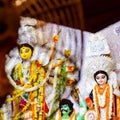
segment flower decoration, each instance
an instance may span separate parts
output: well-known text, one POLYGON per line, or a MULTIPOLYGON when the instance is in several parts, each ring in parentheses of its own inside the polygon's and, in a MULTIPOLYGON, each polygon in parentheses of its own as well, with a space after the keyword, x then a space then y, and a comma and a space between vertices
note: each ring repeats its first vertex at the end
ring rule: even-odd
POLYGON ((54 46, 50 46, 50 50, 54 50, 56 48, 54 46))
POLYGON ((74 65, 70 65, 69 67, 68 65, 68 72, 73 72, 75 70, 75 66, 74 65))
POLYGON ((67 86, 71 86, 76 84, 76 82, 77 82, 75 78, 68 78, 67 82, 66 83, 67 86))
POLYGON ((94 101, 95 109, 96 113, 98 117, 99 120, 100 118, 100 114, 98 108, 103 108, 101 109, 106 108, 106 112, 105 116, 102 117, 106 118, 106 120, 110 119, 111 118, 112 108, 112 87, 107 84, 104 86, 104 89, 103 87, 101 91, 100 89, 97 84, 93 90, 94 94, 93 98, 95 102, 94 101))
POLYGON ((64 56, 69 57, 71 54, 71 50, 67 49, 69 50, 64 50, 64 56))
POLYGON ((57 33, 55 36, 54 35, 52 40, 54 43, 58 42, 59 36, 57 33))
POLYGON ((37 68, 40 68, 42 65, 42 61, 40 59, 39 62, 38 60, 36 64, 37 68))
POLYGON ((58 33, 53 36, 52 40, 54 43, 58 42, 60 32, 62 31, 60 30, 59 29, 58 33))

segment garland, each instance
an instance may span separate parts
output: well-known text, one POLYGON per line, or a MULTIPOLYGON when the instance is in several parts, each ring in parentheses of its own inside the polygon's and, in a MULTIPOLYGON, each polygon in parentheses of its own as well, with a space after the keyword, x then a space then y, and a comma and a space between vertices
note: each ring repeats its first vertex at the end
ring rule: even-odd
POLYGON ((30 105, 31 104, 26 104, 26 106, 18 113, 17 113, 13 119, 14 120, 18 120, 18 117, 24 112, 25 112, 30 105))
POLYGON ((54 99, 52 104, 55 104, 53 105, 55 106, 52 105, 52 106, 49 118, 51 120, 53 116, 52 116, 57 109, 59 105, 59 100, 61 99, 61 95, 65 88, 67 80, 68 80, 67 76, 67 72, 66 65, 62 65, 59 69, 60 69, 59 78, 58 75, 58 67, 56 68, 55 77, 54 90, 53 94, 54 92, 54 99))
POLYGON ((1 108, 0 110, 0 120, 4 120, 4 114, 1 108))
POLYGON ((97 114, 97 119, 100 120, 100 111, 99 113, 100 109, 105 109, 105 113, 106 111, 105 115, 107 116, 103 116, 107 119, 105 120, 109 120, 111 118, 112 106, 112 88, 109 84, 105 84, 102 89, 99 85, 96 85, 93 90, 93 97, 95 106, 95 110, 97 114))
MULTIPOLYGON (((11 98, 9 98, 5 101, 7 102, 12 101, 19 97, 20 95, 22 98, 22 100, 23 98, 25 102, 26 100, 26 106, 24 106, 24 108, 19 112, 15 115, 13 119, 16 120, 17 120, 19 116, 27 110, 30 105, 32 105, 32 109, 33 117, 36 117, 37 114, 36 105, 38 103, 37 101, 33 101, 34 97, 35 97, 34 94, 35 94, 36 96, 35 91, 41 87, 42 87, 49 77, 50 72, 51 68, 51 66, 48 67, 48 72, 47 70, 46 76, 43 72, 43 70, 38 70, 40 69, 38 68, 43 69, 39 67, 41 66, 35 66, 36 64, 37 63, 33 62, 31 67, 29 68, 31 68, 30 71, 32 75, 31 77, 30 75, 29 83, 32 83, 31 78, 32 76, 34 85, 32 88, 32 85, 27 84, 22 86, 17 85, 10 75, 8 75, 8 77, 13 86, 16 88, 14 92, 13 93, 15 96, 11 98), (30 92, 30 98, 28 100, 23 97, 22 97, 22 93, 23 94, 26 92, 30 92), (42 72, 41 75, 43 76, 39 76, 39 81, 35 81, 34 76, 35 75, 37 75, 35 74, 39 72, 42 72), (37 69, 34 68, 38 67, 37 68, 37 69)), ((19 69, 17 70, 19 78, 21 79, 22 78, 21 74, 22 75, 21 67, 22 67, 19 63, 19 69)), ((38 102, 41 104, 41 101, 38 102)))
POLYGON ((49 66, 45 77, 44 80, 41 81, 38 85, 31 87, 30 87, 26 85, 22 86, 16 85, 16 83, 15 82, 9 74, 7 74, 7 76, 10 82, 14 87, 15 88, 18 90, 20 90, 26 92, 31 92, 36 90, 40 88, 48 79, 50 74, 51 68, 51 66, 49 66))

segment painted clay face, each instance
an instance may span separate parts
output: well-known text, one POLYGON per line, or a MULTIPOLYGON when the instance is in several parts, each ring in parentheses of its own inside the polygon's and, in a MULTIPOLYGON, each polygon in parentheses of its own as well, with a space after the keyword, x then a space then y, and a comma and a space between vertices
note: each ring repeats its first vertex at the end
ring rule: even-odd
POLYGON ((107 81, 107 76, 105 74, 99 73, 100 74, 96 75, 96 80, 99 85, 104 85, 107 81))
POLYGON ((68 105, 69 104, 65 104, 61 106, 61 111, 63 115, 64 116, 68 116, 71 111, 68 105))
POLYGON ((20 48, 20 57, 24 60, 29 60, 31 58, 32 54, 32 50, 28 47, 24 47, 26 46, 20 48))

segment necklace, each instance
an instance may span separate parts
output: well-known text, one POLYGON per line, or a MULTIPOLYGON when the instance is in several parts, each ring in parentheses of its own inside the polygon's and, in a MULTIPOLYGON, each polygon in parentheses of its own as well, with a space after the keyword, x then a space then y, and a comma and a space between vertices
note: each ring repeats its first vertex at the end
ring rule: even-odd
POLYGON ((98 94, 103 95, 108 86, 108 84, 104 84, 106 85, 100 86, 98 84, 96 89, 98 90, 98 94))
POLYGON ((108 88, 108 85, 106 84, 103 86, 97 86, 96 88, 98 100, 98 103, 100 108, 104 108, 106 105, 106 92, 108 88))

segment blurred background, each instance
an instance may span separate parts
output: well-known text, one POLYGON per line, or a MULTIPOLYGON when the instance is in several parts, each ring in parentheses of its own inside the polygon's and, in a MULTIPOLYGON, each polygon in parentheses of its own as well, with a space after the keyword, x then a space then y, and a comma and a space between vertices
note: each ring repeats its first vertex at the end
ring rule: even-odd
POLYGON ((45 21, 54 23, 67 26, 74 28, 88 30, 86 31, 94 32, 98 31, 104 28, 109 25, 114 23, 120 20, 120 0, 15 0, 14 2, 20 12, 22 16, 28 16, 37 18, 45 21))

